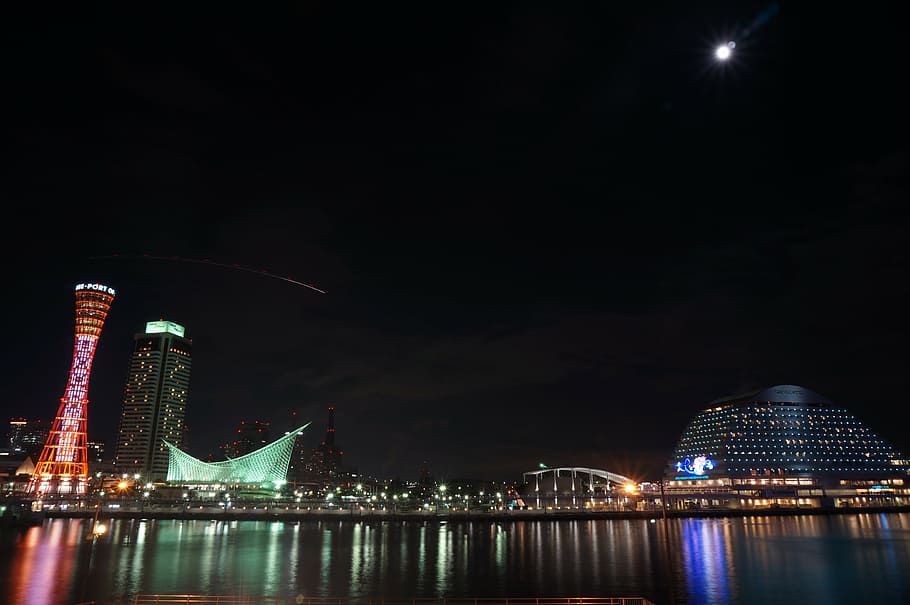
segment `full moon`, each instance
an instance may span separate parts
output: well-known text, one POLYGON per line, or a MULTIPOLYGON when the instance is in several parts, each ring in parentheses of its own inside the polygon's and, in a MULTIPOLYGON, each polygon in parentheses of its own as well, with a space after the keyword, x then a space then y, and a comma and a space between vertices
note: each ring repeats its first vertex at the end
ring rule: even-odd
POLYGON ((719 46, 715 49, 715 55, 718 60, 724 61, 730 58, 735 47, 735 42, 730 41, 726 43, 719 46))

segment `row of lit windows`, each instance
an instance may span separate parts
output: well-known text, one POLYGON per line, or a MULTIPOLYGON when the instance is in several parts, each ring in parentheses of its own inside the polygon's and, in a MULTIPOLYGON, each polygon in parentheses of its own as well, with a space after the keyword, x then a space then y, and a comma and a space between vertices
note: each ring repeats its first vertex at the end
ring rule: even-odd
POLYGON ((811 421, 824 421, 846 419, 855 419, 852 415, 846 413, 840 410, 831 410, 826 414, 817 414, 795 413, 791 411, 773 413, 757 413, 744 412, 737 414, 732 414, 732 418, 749 418, 753 417, 770 418, 794 418, 805 419, 811 421))
POLYGON ((681 443, 691 442, 696 443, 714 443, 724 441, 728 443, 735 443, 762 441, 762 442, 809 443, 813 441, 822 444, 846 444, 865 443, 879 445, 884 445, 885 441, 881 439, 874 437, 855 439, 849 439, 846 437, 860 437, 855 435, 834 436, 833 441, 830 435, 791 435, 787 434, 781 435, 775 435, 759 434, 755 436, 729 438, 727 439, 722 438, 694 437, 682 438, 681 443), (794 438, 796 437, 802 437, 802 439, 794 438), (788 437, 795 437, 791 439, 788 437))
POLYGON ((805 406, 807 407, 787 405, 774 405, 766 407, 760 406, 739 406, 740 412, 752 412, 762 414, 772 414, 772 413, 793 415, 792 414, 806 415, 808 413, 817 413, 849 415, 845 408, 834 407, 824 404, 805 406))
MULTIPOLYGON (((800 431, 799 433, 787 432, 773 431, 780 435, 795 435, 808 436, 806 431, 800 431)), ((750 433, 738 432, 730 432, 725 435, 728 437, 743 437, 748 434, 751 434, 751 430, 750 433)), ((855 430, 860 433, 869 432, 867 429, 860 428, 855 430)), ((845 430, 852 435, 849 436, 857 436, 851 434, 855 433, 853 428, 850 428, 845 430)), ((841 429, 836 427, 834 431, 840 434, 841 429)))
MULTIPOLYGON (((804 443, 813 438, 820 444, 831 444, 831 435, 818 435, 800 434, 799 436, 805 439, 787 439, 787 437, 795 437, 798 435, 787 433, 781 435, 771 436, 766 435, 758 437, 743 437, 739 434, 734 438, 727 440, 731 443, 753 442, 757 441, 770 442, 795 442, 804 443)), ((698 444, 711 443, 715 443, 724 439, 716 437, 712 438, 699 436, 689 436, 683 438, 680 443, 694 443, 698 444)), ((875 437, 870 435, 868 439, 860 439, 860 443, 881 446, 885 445, 884 441, 875 437)), ((847 440, 838 438, 835 435, 834 444, 855 444, 856 440, 847 440)), ((856 437, 858 435, 850 435, 856 437)))
MULTIPOLYGON (((731 455, 724 457, 725 462, 735 463, 752 461, 759 462, 773 460, 784 462, 830 462, 846 464, 855 463, 865 465, 872 463, 887 464, 894 466, 909 466, 898 460, 890 460, 884 456, 874 456, 868 453, 861 457, 847 457, 839 456, 831 458, 818 457, 818 453, 800 452, 752 451, 747 452, 735 452, 731 455), (745 458, 749 455, 763 456, 763 458, 745 458)), ((673 459, 677 461, 687 457, 692 459, 692 456, 684 453, 677 452, 673 459)), ((705 456, 716 458, 716 454, 709 452, 705 456)))
POLYGON ((754 417, 747 414, 741 416, 733 415, 728 421, 737 424, 770 423, 775 423, 783 425, 792 424, 804 424, 820 426, 829 425, 861 425, 862 423, 851 417, 832 417, 824 419, 818 418, 792 415, 782 416, 766 416, 754 417))
MULTIPOLYGON (((764 439, 769 442, 775 442, 784 443, 788 445, 802 444, 810 442, 806 439, 793 439, 780 437, 764 439)), ((846 440, 836 439, 833 443, 847 445, 866 444, 870 442, 863 440, 858 441, 854 439, 846 440)), ((727 440, 729 444, 735 444, 751 440, 751 438, 743 438, 741 433, 735 437, 727 440)), ((832 444, 830 439, 823 440, 817 438, 817 443, 822 444, 832 444)), ((882 442, 875 440, 870 443, 878 444, 882 442)), ((803 437, 809 437, 805 435, 803 437)))
MULTIPOLYGON (((797 428, 801 431, 812 430, 818 431, 851 432, 870 432, 868 428, 857 422, 849 422, 845 423, 835 422, 819 423, 796 421, 775 421, 748 420, 732 423, 740 430, 752 430, 765 424, 781 428, 771 429, 777 432, 788 429, 793 430, 797 428)), ((719 424, 712 427, 705 428, 701 427, 691 427, 684 432, 687 434, 703 435, 708 434, 716 434, 725 427, 719 424)))
MULTIPOLYGON (((745 420, 734 423, 738 426, 762 426, 766 424, 770 426, 791 427, 804 427, 814 428, 817 430, 834 430, 838 431, 842 430, 836 425, 857 424, 852 422, 838 422, 830 421, 822 423, 820 422, 794 420, 792 421, 757 420, 745 420)), ((857 430, 868 430, 858 426, 857 430)))
POLYGON ((728 449, 735 447, 747 445, 747 441, 753 443, 759 442, 771 445, 801 445, 813 448, 820 448, 823 446, 830 446, 825 449, 831 449, 831 446, 840 448, 842 451, 845 447, 848 449, 867 449, 886 450, 887 448, 878 441, 857 443, 855 440, 847 441, 835 440, 833 443, 829 440, 818 440, 814 442, 806 440, 786 439, 787 440, 775 439, 742 439, 728 442, 725 446, 728 449))
MULTIPOLYGON (((894 455, 892 452, 844 452, 842 450, 835 450, 831 448, 811 448, 811 450, 794 451, 786 449, 744 450, 736 450, 726 452, 728 456, 755 455, 768 455, 772 456, 776 455, 797 456, 817 455, 822 454, 836 455, 843 460, 843 455, 854 456, 859 455, 864 456, 866 460, 874 457, 878 459, 883 458, 887 458, 894 455)), ((674 454, 676 458, 691 457, 695 455, 717 456, 717 453, 709 450, 699 449, 693 450, 703 454, 690 454, 686 452, 694 451, 679 448, 674 454)))
POLYGON ((95 318, 89 315, 80 315, 76 320, 79 325, 82 326, 103 327, 104 323, 104 317, 99 318, 95 318))
POLYGON ((796 414, 792 413, 776 414, 758 414, 742 413, 740 414, 731 414, 730 417, 734 419, 756 419, 777 420, 783 422, 790 422, 794 420, 782 420, 785 419, 795 419, 816 422, 839 422, 855 420, 853 416, 846 414, 815 415, 809 414, 796 414))
MULTIPOLYGON (((764 405, 754 405, 754 401, 751 409, 757 412, 768 412, 781 410, 787 412, 792 411, 793 408, 802 409, 809 411, 813 409, 824 409, 828 411, 842 411, 842 408, 831 408, 828 404, 818 403, 803 403, 781 402, 768 403, 766 408, 764 405)), ((745 406, 741 404, 737 406, 730 406, 726 409, 731 409, 735 407, 750 409, 748 405, 745 406)))
MULTIPOLYGON (((799 469, 802 471, 811 472, 830 472, 834 471, 847 472, 866 472, 879 471, 890 472, 893 470, 886 467, 873 467, 868 467, 857 468, 829 467, 817 467, 799 469)), ((759 467, 757 468, 730 468, 732 472, 778 472, 782 469, 774 468, 769 468, 759 467)))
POLYGON ((869 459, 834 459, 808 458, 781 458, 777 457, 765 458, 749 458, 735 457, 729 459, 731 463, 754 462, 798 462, 802 463, 811 462, 815 462, 819 463, 826 462, 831 462, 844 464, 855 463, 861 464, 867 467, 869 459))
POLYGON ((874 453, 866 451, 862 451, 862 448, 848 448, 848 452, 841 448, 818 448, 810 447, 810 450, 774 449, 739 450, 735 449, 732 452, 733 455, 753 454, 770 455, 778 454, 797 455, 812 455, 826 453, 838 455, 862 455, 869 459, 874 455, 877 457, 885 455, 885 452, 878 452, 874 453), (850 450, 861 450, 859 451, 849 451, 850 450))

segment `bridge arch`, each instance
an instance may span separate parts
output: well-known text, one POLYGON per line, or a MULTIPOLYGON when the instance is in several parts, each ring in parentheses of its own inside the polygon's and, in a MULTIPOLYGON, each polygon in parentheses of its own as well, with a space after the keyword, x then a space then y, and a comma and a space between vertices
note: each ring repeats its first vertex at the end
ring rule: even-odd
POLYGON ((523 502, 529 504, 533 503, 538 507, 575 507, 580 506, 600 508, 621 505, 621 499, 626 496, 625 486, 637 484, 633 479, 611 471, 586 467, 555 467, 523 472, 523 484, 518 490, 523 502))
POLYGON ((553 491, 558 491, 558 480, 563 472, 568 473, 572 480, 571 490, 576 492, 576 485, 580 485, 579 476, 583 477, 587 476, 589 489, 593 491, 594 477, 601 478, 612 484, 624 485, 635 484, 635 481, 623 475, 605 470, 585 467, 556 467, 524 472, 523 479, 526 484, 530 482, 529 477, 533 477, 535 485, 535 491, 540 491, 541 478, 546 479, 545 475, 552 474, 553 491))

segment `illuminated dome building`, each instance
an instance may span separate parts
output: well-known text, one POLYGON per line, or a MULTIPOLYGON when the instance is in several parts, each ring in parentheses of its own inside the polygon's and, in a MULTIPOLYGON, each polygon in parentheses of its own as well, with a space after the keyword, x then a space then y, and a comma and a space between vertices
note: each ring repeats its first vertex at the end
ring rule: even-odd
POLYGON ((664 478, 666 500, 671 507, 734 507, 739 508, 910 505, 910 461, 843 407, 808 389, 793 385, 779 385, 738 396, 719 399, 697 414, 686 428, 675 449, 664 478))

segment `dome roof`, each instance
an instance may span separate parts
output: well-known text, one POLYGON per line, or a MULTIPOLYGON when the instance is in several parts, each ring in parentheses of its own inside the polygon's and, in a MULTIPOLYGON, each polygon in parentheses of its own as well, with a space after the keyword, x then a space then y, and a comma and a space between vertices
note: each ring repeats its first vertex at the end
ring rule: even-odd
POLYGON ((809 404, 832 404, 829 399, 811 390, 797 385, 777 385, 739 395, 724 397, 711 402, 712 405, 732 403, 759 402, 809 404))
POLYGON ((785 403, 816 403, 831 404, 829 399, 811 390, 797 385, 776 385, 762 390, 755 395, 754 399, 758 401, 763 401, 785 403))

